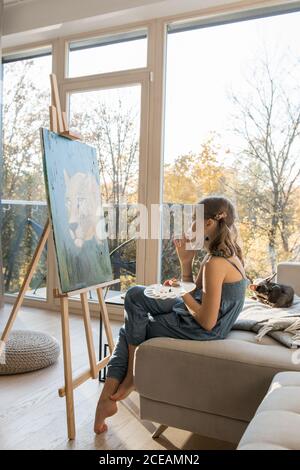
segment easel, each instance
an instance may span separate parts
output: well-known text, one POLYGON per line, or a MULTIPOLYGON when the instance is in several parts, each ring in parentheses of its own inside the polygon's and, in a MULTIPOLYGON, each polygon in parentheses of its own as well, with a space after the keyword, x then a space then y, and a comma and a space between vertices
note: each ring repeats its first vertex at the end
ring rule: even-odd
MULTIPOLYGON (((74 398, 73 393, 75 388, 82 384, 90 378, 97 379, 99 373, 107 364, 114 348, 114 343, 107 310, 104 298, 103 289, 120 282, 118 280, 114 280, 105 283, 71 292, 62 294, 57 287, 53 292, 54 297, 59 299, 60 303, 62 327, 62 338, 64 365, 64 372, 65 384, 58 391, 60 397, 66 397, 66 406, 68 437, 70 439, 75 439, 75 429, 74 398), (79 294, 82 306, 85 331, 89 360, 89 369, 80 374, 74 379, 72 375, 72 368, 69 323, 69 298, 79 294), (110 355, 105 356, 99 363, 96 359, 87 293, 91 290, 96 290, 101 315, 104 325, 110 355)), ((13 308, 2 335, 0 343, 0 355, 1 355, 28 288, 46 243, 51 233, 51 227, 50 220, 48 219, 32 259, 13 308)), ((49 107, 50 117, 50 130, 72 140, 79 140, 80 136, 69 130, 65 113, 61 111, 60 101, 56 76, 52 73, 50 76, 53 104, 49 107)))

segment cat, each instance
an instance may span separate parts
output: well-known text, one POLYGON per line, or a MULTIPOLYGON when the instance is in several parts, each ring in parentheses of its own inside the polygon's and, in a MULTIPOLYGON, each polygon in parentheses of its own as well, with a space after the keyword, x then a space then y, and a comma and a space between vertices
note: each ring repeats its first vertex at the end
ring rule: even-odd
POLYGON ((282 284, 271 282, 277 273, 274 274, 264 279, 255 279, 252 284, 249 285, 249 288, 254 292, 254 296, 252 298, 261 302, 268 305, 273 308, 284 308, 289 307, 292 305, 294 298, 294 290, 291 286, 287 286, 282 284))
POLYGON ((68 214, 68 226, 70 235, 73 240, 76 247, 81 248, 85 241, 91 240, 94 237, 103 240, 103 217, 101 217, 101 203, 99 186, 94 175, 85 173, 78 172, 71 176, 64 170, 64 177, 66 190, 65 197, 65 201, 68 214))

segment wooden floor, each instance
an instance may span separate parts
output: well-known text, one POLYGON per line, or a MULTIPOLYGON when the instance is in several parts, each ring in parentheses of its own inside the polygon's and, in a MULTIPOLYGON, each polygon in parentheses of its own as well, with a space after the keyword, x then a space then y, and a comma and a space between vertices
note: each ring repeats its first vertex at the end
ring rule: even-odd
MULTIPOLYGON (((139 395, 135 392, 125 401, 119 404, 119 413, 108 420, 109 428, 106 434, 95 436, 93 432, 94 411, 102 386, 97 380, 87 382, 75 390, 75 401, 77 436, 75 441, 68 441, 66 435, 65 400, 58 397, 57 388, 63 384, 62 354, 57 364, 41 371, 13 376, 0 376, 0 449, 84 449, 112 450, 189 449, 195 450, 208 449, 232 449, 232 444, 212 440, 184 431, 169 427, 160 438, 153 440, 151 436, 156 424, 138 419, 139 405, 139 395)), ((48 333, 60 340, 60 314, 43 310, 23 307, 16 322, 14 329, 32 329, 48 333)), ((82 318, 75 314, 71 319, 71 330, 74 373, 87 367, 88 362, 82 318)), ((11 308, 8 304, 0 313, 0 330, 2 330, 11 308)), ((95 344, 98 344, 98 320, 93 318, 93 325, 95 344)), ((112 321, 114 336, 117 335, 120 324, 112 321)))

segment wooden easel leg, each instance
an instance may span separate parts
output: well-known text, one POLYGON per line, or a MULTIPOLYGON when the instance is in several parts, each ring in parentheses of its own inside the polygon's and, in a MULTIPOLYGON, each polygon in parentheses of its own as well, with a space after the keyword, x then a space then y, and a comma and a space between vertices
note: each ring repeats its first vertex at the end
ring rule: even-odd
POLYGON ((93 336, 92 331, 90 314, 88 302, 87 293, 80 294, 83 311, 84 324, 85 328, 86 337, 90 366, 92 378, 96 380, 98 373, 96 365, 97 364, 94 346, 93 336))
POLYGON ((74 406, 73 385, 72 372, 71 355, 70 338, 69 321, 68 300, 68 296, 61 296, 60 299, 61 308, 62 324, 62 340, 63 346, 64 368, 65 384, 66 406, 67 419, 68 435, 69 439, 75 439, 75 427, 74 406))
MULTIPOLYGON (((64 352, 65 364, 65 377, 69 376, 69 390, 72 391, 90 378, 96 379, 100 370, 107 366, 110 358, 110 354, 106 355, 100 362, 96 362, 94 346, 88 301, 87 297, 88 293, 88 288, 84 292, 80 292, 81 300, 83 308, 84 321, 85 325, 86 336, 90 362, 90 366, 88 370, 81 372, 77 377, 73 379, 70 364, 68 373, 67 375, 68 363, 67 359, 68 355, 68 351, 64 352)), ((113 351, 114 345, 111 328, 105 303, 102 291, 103 287, 94 287, 97 292, 100 305, 100 314, 102 315, 108 340, 110 350, 113 351)), ((54 296, 60 299, 61 304, 62 303, 62 299, 67 299, 69 294, 60 294, 57 288, 54 291, 54 296)), ((59 389, 59 396, 63 397, 67 395, 67 379, 65 379, 65 386, 60 388, 59 389)), ((67 334, 63 344, 66 345, 70 343, 69 335, 67 334)), ((66 300, 65 301, 65 308, 61 308, 62 312, 67 309, 68 305, 66 300)), ((66 324, 66 328, 68 328, 68 321, 66 324)))
POLYGON ((105 302, 102 288, 98 288, 97 290, 96 288, 100 309, 100 313, 102 316, 104 326, 110 353, 111 354, 113 353, 114 347, 114 342, 110 323, 107 308, 105 302))
POLYGON ((153 440, 154 439, 160 437, 160 435, 169 427, 165 425, 159 425, 155 431, 152 435, 153 440))
POLYGON ((15 303, 14 304, 12 311, 5 327, 1 337, 0 348, 0 355, 1 353, 1 348, 3 348, 6 341, 11 330, 18 313, 19 309, 21 306, 25 295, 28 289, 34 273, 41 256, 44 248, 49 236, 50 232, 50 221, 48 220, 45 226, 41 237, 39 241, 28 269, 15 303))

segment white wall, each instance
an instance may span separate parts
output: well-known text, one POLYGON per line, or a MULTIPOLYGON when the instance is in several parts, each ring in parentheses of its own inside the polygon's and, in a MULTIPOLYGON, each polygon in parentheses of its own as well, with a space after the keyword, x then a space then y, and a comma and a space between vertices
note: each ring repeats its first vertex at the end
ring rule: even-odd
POLYGON ((10 47, 37 41, 41 41, 80 32, 96 30, 102 28, 135 22, 192 11, 204 10, 210 7, 232 4, 258 6, 262 5, 300 3, 293 0, 162 0, 4 0, 5 7, 4 12, 3 47, 10 47))
POLYGON ((7 4, 5 8, 4 34, 11 34, 62 23, 70 21, 79 20, 88 17, 111 14, 117 11, 125 10, 148 4, 155 4, 162 0, 92 0, 32 0, 29 2, 24 2, 12 4, 7 4))
MULTIPOLYGON (((17 3, 7 3, 4 10, 4 21, 3 46, 8 47, 16 45, 95 29, 138 21, 190 11, 203 9, 211 6, 234 3, 236 0, 109 0, 24 0, 17 3)), ((244 4, 250 1, 245 0, 244 4)), ((237 3, 243 3, 241 0, 237 3)))

